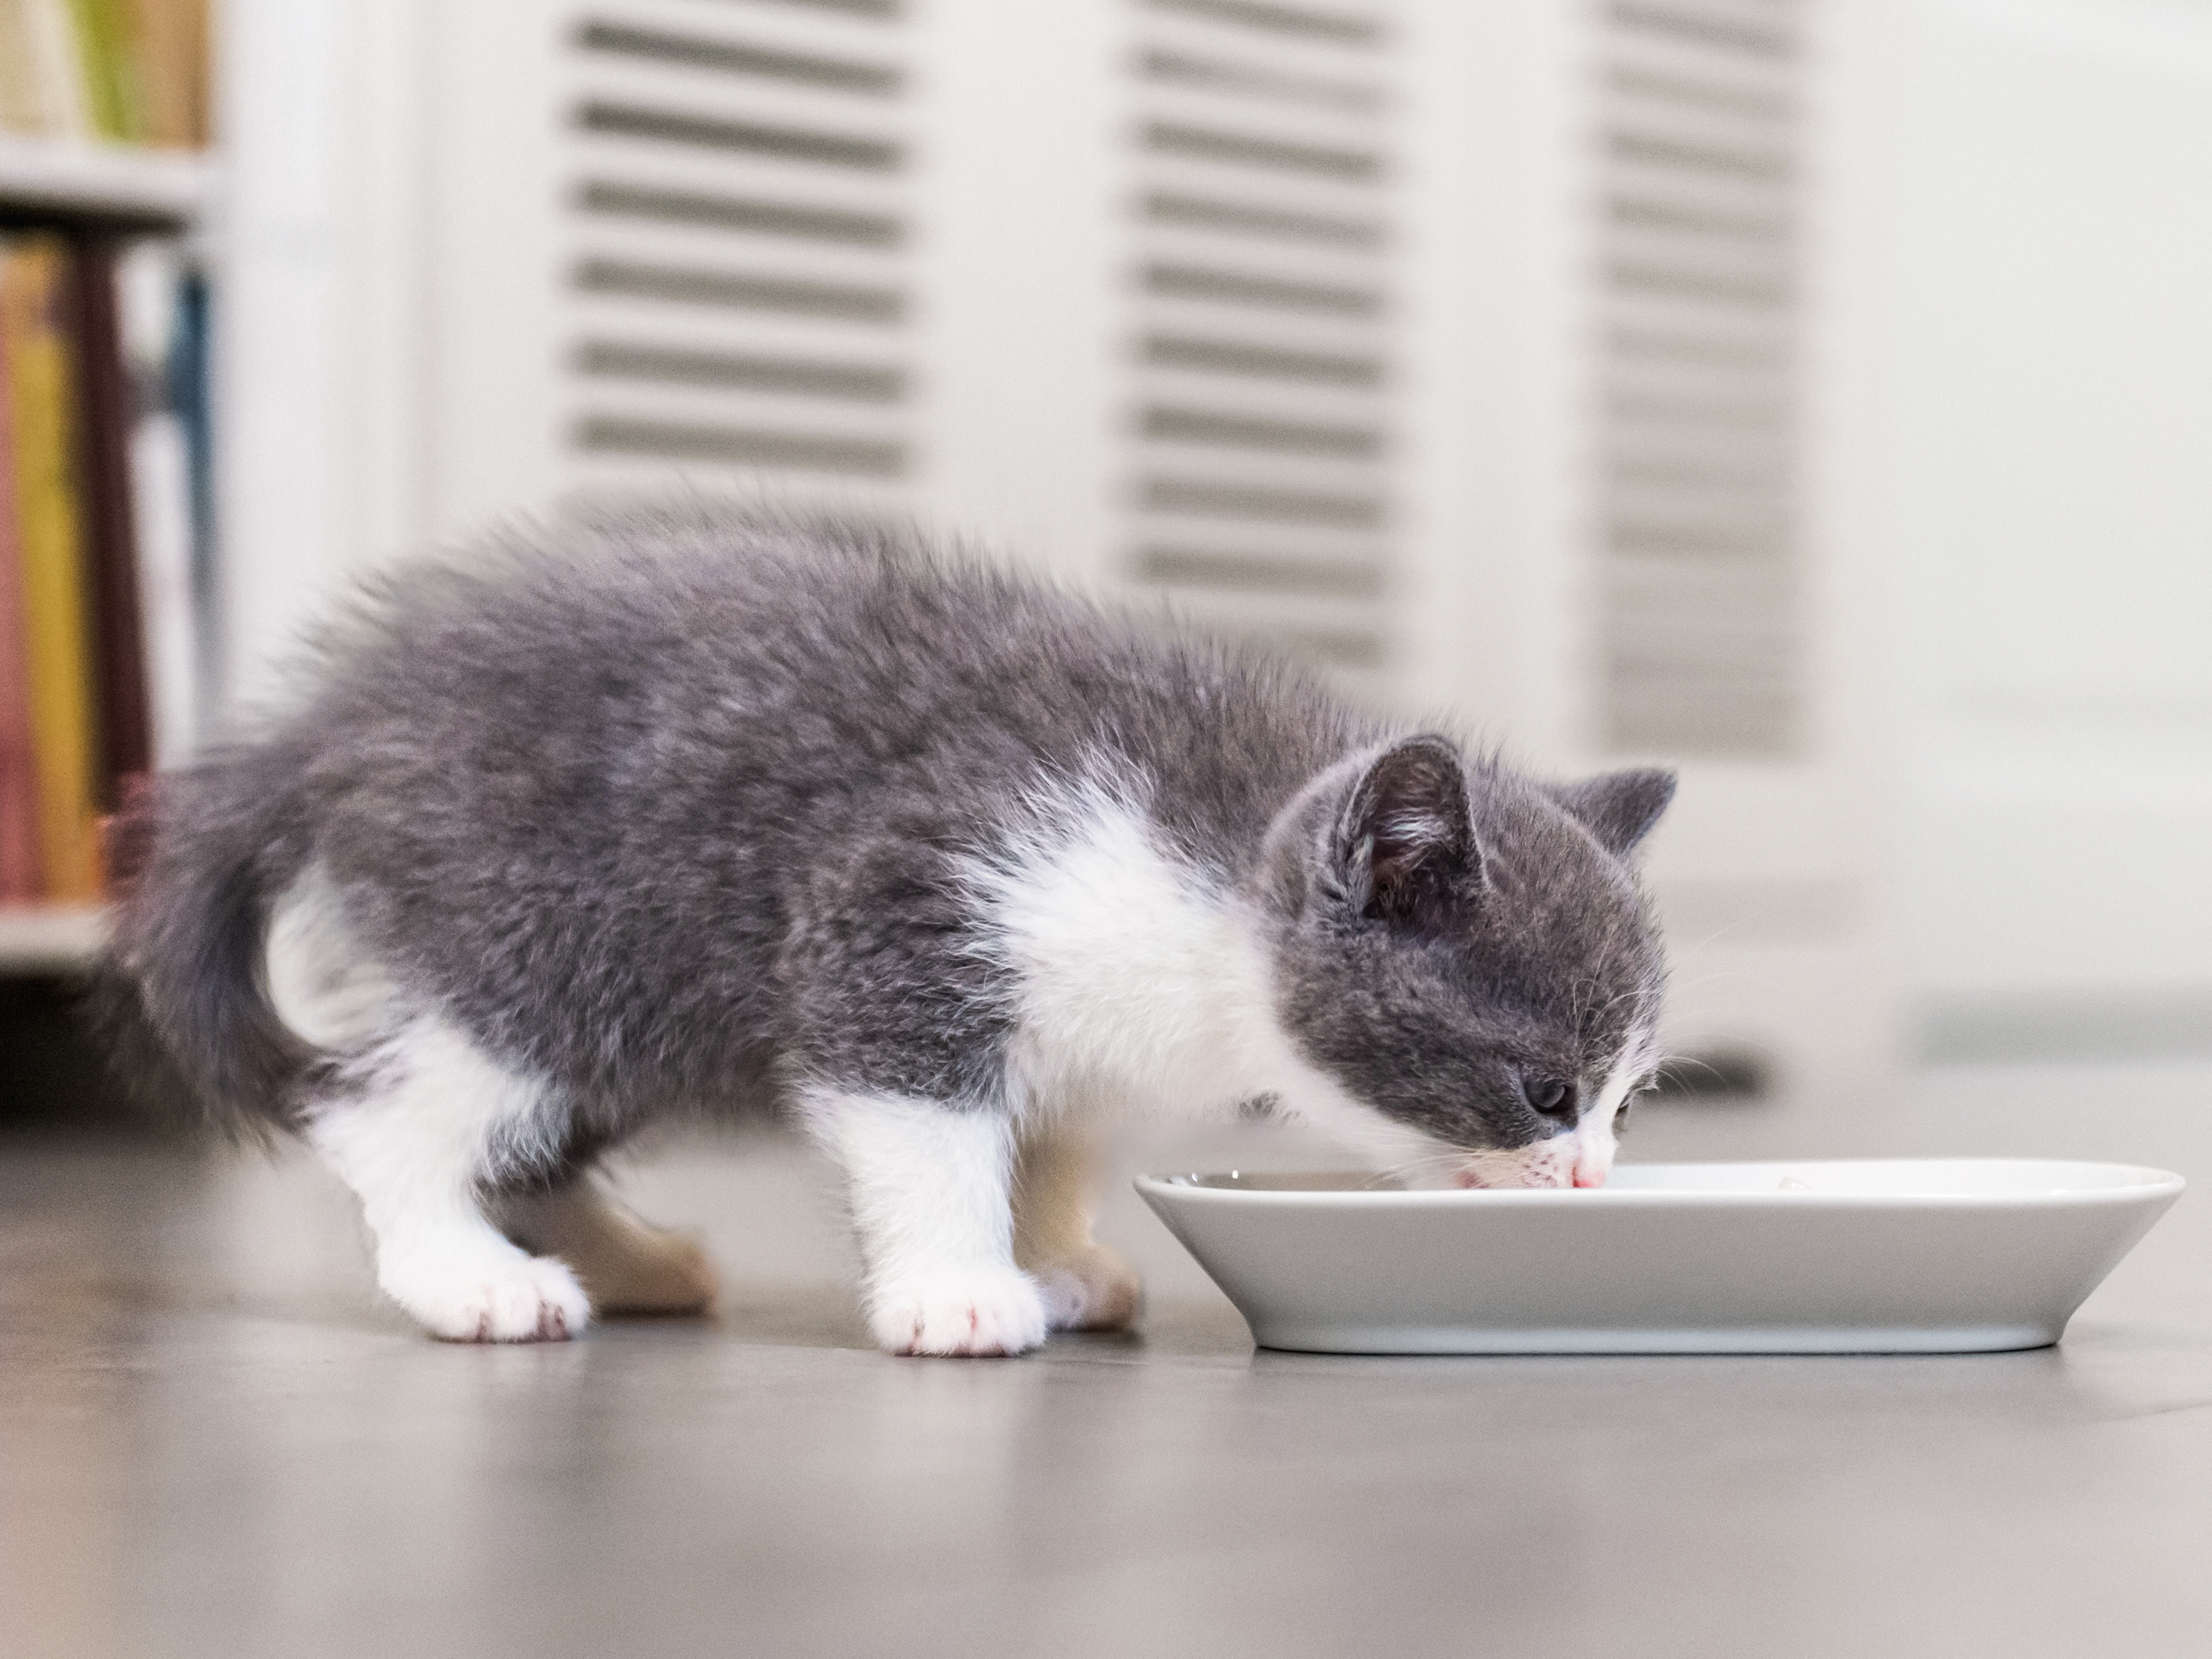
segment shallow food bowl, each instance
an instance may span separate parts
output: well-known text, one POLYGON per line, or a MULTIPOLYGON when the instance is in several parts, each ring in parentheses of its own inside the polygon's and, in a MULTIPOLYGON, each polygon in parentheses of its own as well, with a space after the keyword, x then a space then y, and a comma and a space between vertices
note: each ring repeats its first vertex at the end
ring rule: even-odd
POLYGON ((2057 1342, 2071 1314, 2183 1191, 2182 1177, 2154 1168, 2014 1159, 1625 1165, 1599 1190, 1378 1190, 1372 1176, 1216 1174, 1139 1177, 1137 1190, 1238 1307, 1262 1347, 1359 1353, 1975 1352, 2032 1348, 2057 1342))

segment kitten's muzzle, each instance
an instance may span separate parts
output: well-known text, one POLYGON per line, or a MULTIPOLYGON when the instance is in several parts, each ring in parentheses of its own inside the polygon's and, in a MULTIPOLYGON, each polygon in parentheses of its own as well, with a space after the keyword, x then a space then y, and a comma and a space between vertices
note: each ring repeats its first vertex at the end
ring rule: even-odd
POLYGON ((1577 1129, 1573 1128, 1525 1147, 1505 1151, 1469 1153, 1450 1178, 1453 1185, 1464 1189, 1538 1189, 1571 1188, 1594 1188, 1603 1185, 1612 1163, 1608 1150, 1603 1150, 1577 1129))

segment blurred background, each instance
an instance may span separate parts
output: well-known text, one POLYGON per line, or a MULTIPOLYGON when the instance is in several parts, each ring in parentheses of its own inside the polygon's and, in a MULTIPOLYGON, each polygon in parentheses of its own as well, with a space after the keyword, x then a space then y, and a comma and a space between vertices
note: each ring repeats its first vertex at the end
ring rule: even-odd
POLYGON ((2212 7, 2119 0, 0 0, 0 224, 9 414, 0 640, 0 1113, 98 1110, 64 987, 99 938, 94 823, 149 763, 178 761, 270 689, 267 663, 349 578, 522 514, 680 489, 895 509, 1089 587, 1145 596, 1313 659, 1364 700, 1448 717, 1557 773, 1659 760, 1684 775, 1650 868, 1675 946, 1681 1081, 1711 1106, 1841 1142, 1912 1066, 2212 1054, 2212 7))

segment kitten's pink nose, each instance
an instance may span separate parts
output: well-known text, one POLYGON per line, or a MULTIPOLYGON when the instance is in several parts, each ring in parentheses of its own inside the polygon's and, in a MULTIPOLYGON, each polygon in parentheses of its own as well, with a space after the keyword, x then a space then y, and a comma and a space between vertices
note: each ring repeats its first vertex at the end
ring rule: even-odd
POLYGON ((1574 1173, 1573 1185, 1578 1188, 1594 1188, 1602 1187, 1606 1179, 1606 1172, 1587 1163, 1578 1163, 1574 1173))

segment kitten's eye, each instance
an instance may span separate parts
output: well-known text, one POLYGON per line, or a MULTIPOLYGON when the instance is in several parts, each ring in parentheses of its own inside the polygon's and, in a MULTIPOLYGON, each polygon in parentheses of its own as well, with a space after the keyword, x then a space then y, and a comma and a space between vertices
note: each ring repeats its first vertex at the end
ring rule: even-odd
POLYGON ((1572 1119, 1577 1105, 1575 1085, 1556 1079, 1523 1074, 1520 1082, 1523 1097, 1532 1110, 1542 1116, 1572 1119))

